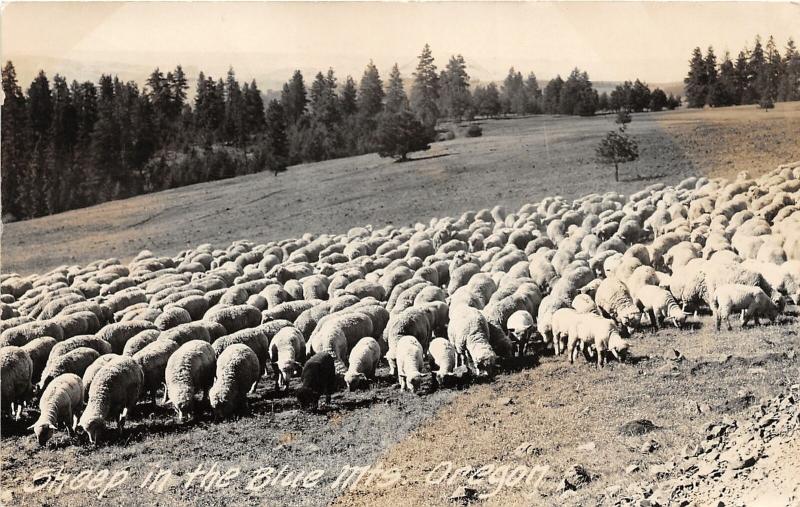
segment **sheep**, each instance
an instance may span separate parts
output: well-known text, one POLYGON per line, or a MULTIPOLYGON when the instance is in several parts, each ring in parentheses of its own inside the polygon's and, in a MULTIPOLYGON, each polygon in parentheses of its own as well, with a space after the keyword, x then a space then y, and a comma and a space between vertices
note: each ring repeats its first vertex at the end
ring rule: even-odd
POLYGON ((450 318, 450 324, 448 328, 448 339, 454 346, 460 363, 466 365, 468 370, 482 376, 492 376, 497 358, 491 346, 489 325, 481 312, 474 308, 466 306, 459 306, 451 309, 450 318))
POLYGON ((202 295, 187 295, 176 301, 168 304, 164 306, 164 311, 168 311, 172 308, 181 308, 188 313, 192 321, 198 320, 203 317, 209 307, 208 301, 202 295))
POLYGON ((37 386, 40 391, 45 389, 50 382, 55 378, 64 373, 73 373, 82 376, 87 368, 100 356, 96 350, 88 347, 78 347, 54 358, 52 354, 43 372, 40 380, 37 386))
POLYGON ((229 334, 247 328, 257 327, 262 321, 262 314, 257 308, 244 304, 239 305, 214 307, 209 309, 202 319, 209 322, 214 322, 222 325, 229 334))
POLYGON ((299 300, 295 301, 290 301, 278 305, 261 313, 262 317, 260 322, 264 323, 273 320, 288 320, 293 322, 305 311, 315 306, 321 302, 318 300, 299 300))
POLYGON ((213 383, 216 364, 216 359, 213 348, 207 342, 200 340, 191 340, 182 345, 168 358, 165 374, 166 389, 164 399, 172 404, 177 413, 178 422, 182 423, 185 417, 194 407, 194 395, 198 390, 207 398, 208 392, 213 383))
POLYGON ((348 390, 353 391, 370 380, 374 378, 375 372, 382 355, 381 347, 376 339, 368 336, 363 338, 352 348, 349 358, 349 366, 347 371, 344 375, 344 380, 347 386, 348 390))
POLYGON ((774 322, 780 312, 778 307, 761 288, 742 284, 725 284, 716 288, 713 296, 715 303, 715 309, 714 313, 716 330, 719 330, 721 322, 724 318, 727 324, 728 330, 733 330, 729 319, 731 314, 741 312, 742 328, 752 318, 757 326, 760 318, 767 318, 774 322))
POLYGON ((442 338, 435 338, 430 342, 428 354, 430 361, 431 367, 436 369, 434 373, 439 384, 444 384, 447 377, 453 373, 456 365, 456 351, 454 346, 448 339, 442 338))
POLYGON ((640 317, 640 313, 637 307, 634 303, 624 283, 615 277, 612 277, 604 279, 599 286, 595 295, 595 303, 603 316, 612 318, 619 324, 629 329, 633 328, 639 321, 640 317))
POLYGON ((374 330, 372 320, 369 316, 358 311, 358 309, 352 309, 352 311, 338 312, 324 317, 319 323, 309 342, 311 344, 310 349, 314 349, 312 342, 316 343, 316 336, 330 332, 334 327, 342 330, 347 339, 347 343, 348 349, 352 348, 362 337, 373 335, 374 330))
POLYGON ((0 334, 0 347, 11 345, 21 346, 36 338, 47 336, 53 337, 57 341, 63 341, 64 339, 62 328, 52 321, 38 321, 23 323, 14 327, 7 329, 0 334))
POLYGON ((313 336, 306 345, 306 356, 323 352, 329 353, 334 360, 337 373, 343 375, 347 369, 348 353, 348 340, 343 329, 337 326, 330 326, 321 332, 313 336))
POLYGON ((95 335, 99 338, 103 339, 111 345, 112 352, 116 354, 122 354, 126 343, 130 338, 143 331, 152 329, 156 329, 156 325, 150 322, 141 320, 133 320, 131 321, 109 324, 104 327, 95 335))
POLYGON ((156 329, 150 329, 139 332, 126 342, 121 355, 132 357, 139 351, 149 344, 157 340, 162 332, 156 329))
POLYGON ((89 436, 90 442, 96 445, 98 441, 99 432, 105 425, 105 420, 116 419, 118 430, 122 433, 128 413, 133 410, 138 399, 143 381, 143 372, 137 363, 131 358, 123 357, 103 367, 95 376, 92 382, 86 407, 80 418, 78 425, 89 436))
POLYGON ((185 309, 178 307, 171 307, 173 308, 166 309, 155 319, 154 324, 157 328, 163 331, 177 326, 178 325, 192 322, 192 319, 189 313, 185 309))
POLYGON ((298 376, 302 371, 301 361, 305 360, 306 345, 304 337, 300 331, 293 327, 284 327, 275 334, 269 345, 269 351, 271 363, 276 374, 275 385, 276 390, 283 388, 288 388, 288 382, 294 376, 298 376))
POLYGON ((58 357, 67 353, 70 351, 80 347, 87 347, 96 350, 99 355, 109 354, 113 352, 109 343, 103 339, 92 335, 80 335, 56 344, 52 347, 46 364, 45 369, 53 363, 58 357))
POLYGON ((587 294, 578 294, 573 300, 571 306, 574 309, 579 313, 593 313, 599 315, 599 311, 592 297, 587 294))
POLYGON ((149 392, 152 396, 153 402, 155 405, 157 391, 165 381, 165 371, 168 360, 173 353, 181 346, 170 340, 162 341, 156 340, 143 348, 132 356, 133 360, 137 362, 143 371, 144 377, 141 392, 141 396, 149 392))
POLYGON ((574 328, 577 321, 578 312, 574 309, 570 307, 565 307, 557 310, 553 313, 551 323, 553 339, 553 347, 555 355, 560 355, 562 351, 566 347, 569 337, 575 333, 574 328))
POLYGON ((422 346, 416 338, 409 335, 399 337, 396 347, 397 361, 397 374, 401 390, 407 390, 413 392, 418 392, 421 386, 424 354, 422 346))
POLYGON ((60 314, 50 320, 52 322, 62 328, 64 339, 83 334, 94 333, 100 330, 101 327, 100 322, 95 314, 89 311, 84 311, 66 315, 60 314))
MULTIPOLYGON (((621 361, 621 354, 627 351, 628 347, 628 343, 622 338, 616 325, 612 320, 592 314, 581 314, 576 324, 575 334, 578 339, 585 343, 594 344, 594 353, 597 357, 596 367, 603 367, 606 362, 606 352, 610 352, 618 361, 621 361)), ((568 350, 570 356, 570 360, 574 362, 575 354, 574 346, 568 350)))
POLYGON ((303 368, 301 375, 302 386, 297 389, 296 395, 302 409, 306 410, 311 409, 316 409, 320 396, 324 394, 326 397, 326 403, 330 405, 332 392, 335 392, 338 381, 333 357, 328 352, 318 352, 307 360, 303 368))
POLYGON ((33 394, 32 376, 33 368, 33 363, 27 352, 19 346, 5 346, 0 349, 0 388, 1 392, 0 399, 3 411, 10 409, 15 420, 19 420, 21 414, 23 402, 29 401, 33 394))
POLYGON ((536 320, 537 331, 542 337, 546 344, 551 342, 553 337, 552 330, 552 315, 558 309, 570 306, 571 302, 566 295, 556 294, 550 294, 543 298, 539 307, 536 320))
POLYGON ((192 323, 182 324, 159 334, 158 340, 170 340, 182 345, 191 340, 201 340, 210 343, 215 339, 228 333, 226 329, 220 324, 213 322, 197 321, 192 323), (211 329, 217 329, 212 336, 211 329))
POLYGON ((671 319, 676 328, 682 328, 688 314, 682 310, 678 305, 675 299, 670 292, 660 287, 649 285, 644 285, 639 288, 634 296, 635 302, 640 311, 647 312, 654 328, 658 329, 661 323, 665 319, 671 319))
POLYGON ((105 366, 118 359, 123 356, 115 354, 106 354, 99 357, 88 366, 82 375, 83 397, 84 401, 88 400, 89 391, 93 380, 97 373, 105 366))
POLYGON ((410 335, 415 337, 420 343, 424 350, 426 350, 431 338, 431 324, 428 313, 420 308, 412 307, 391 316, 384 332, 389 348, 386 357, 389 364, 389 373, 394 375, 396 370, 396 345, 401 336, 410 335))
POLYGON ((222 354, 218 357, 216 365, 216 378, 208 394, 211 406, 216 418, 225 417, 231 414, 238 408, 246 410, 248 406, 247 393, 251 386, 255 384, 261 375, 261 371, 258 358, 251 348, 243 344, 233 344, 225 349, 222 354))
POLYGON ((57 343, 55 339, 51 337, 42 337, 32 340, 21 347, 28 354, 32 361, 32 380, 38 382, 45 367, 50 354, 53 348, 57 343))
POLYGON ((42 395, 39 401, 40 417, 27 429, 32 429, 40 446, 44 446, 58 426, 63 423, 66 427, 69 434, 73 433, 73 425, 77 423, 77 412, 83 404, 83 390, 81 378, 74 374, 66 373, 56 378, 48 387, 42 395))
MULTIPOLYGON (((270 340, 262 328, 258 327, 256 328, 248 328, 219 338, 213 342, 212 347, 216 357, 219 357, 226 347, 236 343, 241 343, 251 347, 259 360, 260 370, 262 373, 266 371, 266 367, 269 362, 270 358, 269 344, 270 340)), ((251 392, 255 392, 256 384, 253 384, 251 392)))

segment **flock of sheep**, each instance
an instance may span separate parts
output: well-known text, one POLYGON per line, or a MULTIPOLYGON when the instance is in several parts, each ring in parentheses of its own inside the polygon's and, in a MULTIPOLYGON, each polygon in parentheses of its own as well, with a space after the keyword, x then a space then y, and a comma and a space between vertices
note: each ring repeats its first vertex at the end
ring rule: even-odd
POLYGON ((264 374, 269 373, 275 390, 291 390, 291 378, 301 377, 293 389, 301 407, 314 409, 322 398, 345 386, 351 390, 368 386, 383 358, 403 390, 419 391, 424 379, 444 383, 462 365, 473 375, 491 377, 506 359, 548 348, 574 361, 580 353, 599 367, 610 357, 623 360, 630 335, 645 326, 684 325, 688 311, 706 307, 713 311, 717 327, 733 315, 746 321, 775 320, 789 300, 797 305, 800 294, 800 164, 783 166, 755 180, 743 173, 734 181, 690 177, 673 187, 655 184, 626 198, 618 194, 589 195, 572 202, 553 196, 509 214, 500 206, 407 227, 357 227, 342 235, 314 235, 264 244, 238 240, 223 251, 208 244, 165 258, 144 250, 125 266, 116 259, 100 260, 85 266, 63 266, 41 275, 2 274, 0 361, 2 372, 2 416, 20 418, 23 406, 38 398, 39 417, 30 427, 43 445, 62 423, 70 433, 78 429, 96 443, 107 422, 115 422, 120 430, 140 400, 160 396, 175 408, 179 423, 201 409, 196 396, 206 398, 217 418, 242 410, 264 374))

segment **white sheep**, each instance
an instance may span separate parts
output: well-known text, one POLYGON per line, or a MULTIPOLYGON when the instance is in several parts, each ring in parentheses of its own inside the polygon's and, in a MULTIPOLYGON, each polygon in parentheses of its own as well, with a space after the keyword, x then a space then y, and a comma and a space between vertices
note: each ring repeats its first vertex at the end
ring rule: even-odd
POLYGON ((214 412, 215 418, 224 417, 229 415, 239 408, 246 410, 248 406, 247 393, 251 386, 255 384, 261 375, 260 367, 258 358, 251 348, 243 344, 233 344, 226 348, 217 360, 216 369, 216 378, 208 394, 211 406, 214 412))
POLYGON ((604 279, 599 286, 595 295, 595 301, 598 308, 604 316, 613 318, 617 323, 630 329, 637 325, 641 316, 637 306, 634 303, 624 283, 620 280, 614 277, 604 279))
POLYGON ((715 304, 714 312, 716 329, 720 328, 721 320, 725 319, 729 331, 731 330, 730 315, 740 313, 743 328, 751 318, 759 325, 759 318, 767 318, 774 322, 780 312, 778 307, 761 288, 742 284, 726 284, 716 288, 713 296, 715 304))
POLYGON ((344 381, 351 392, 375 377, 375 371, 380 361, 382 355, 380 346, 377 340, 371 337, 364 337, 352 348, 349 358, 349 366, 347 371, 344 375, 344 381))
POLYGON ((213 383, 216 361, 214 350, 207 342, 199 340, 192 340, 182 345, 169 358, 165 372, 165 401, 169 400, 176 410, 179 424, 194 407, 194 394, 199 391, 207 398, 208 392, 213 383))
POLYGON ((14 346, 0 347, 0 382, 2 411, 10 409, 14 418, 18 420, 21 414, 23 402, 30 400, 33 394, 32 375, 33 363, 27 352, 20 347, 14 346))
POLYGON ((78 347, 62 355, 58 355, 54 359, 51 352, 52 363, 49 359, 38 385, 40 391, 45 389, 50 382, 61 374, 68 373, 73 373, 81 377, 86 370, 99 356, 98 352, 94 349, 87 347, 78 347))
POLYGON ((637 291, 634 298, 638 307, 642 311, 647 312, 655 329, 658 329, 664 319, 671 319, 676 328, 682 328, 687 316, 683 310, 669 291, 657 286, 649 285, 642 285, 637 291))
POLYGON ((288 388, 288 384, 290 379, 295 376, 299 376, 302 372, 302 368, 301 361, 305 360, 306 352, 306 344, 302 334, 299 330, 294 327, 289 326, 281 329, 275 334, 270 343, 269 348, 270 358, 276 377, 276 390, 282 388, 288 388))
POLYGON ((131 358, 123 356, 121 358, 108 364, 97 373, 92 382, 86 407, 77 425, 88 434, 91 443, 97 444, 99 431, 105 426, 105 421, 116 419, 119 432, 124 429, 124 424, 129 412, 133 410, 139 397, 143 381, 143 372, 137 363, 131 358))
POLYGON ((418 392, 421 386, 423 371, 423 347, 415 337, 408 335, 400 338, 397 343, 397 374, 401 390, 407 390, 413 392, 418 392))
POLYGON ((451 308, 450 321, 448 328, 448 339, 455 347, 460 364, 465 364, 470 372, 483 376, 489 376, 493 374, 497 357, 490 344, 490 332, 488 323, 482 313, 477 309, 467 306, 459 306, 451 308))
POLYGON ((575 334, 574 329, 578 319, 577 318, 578 312, 574 309, 570 307, 557 309, 553 314, 551 323, 552 331, 554 354, 559 355, 566 347, 569 337, 575 334))
POLYGON ((431 341, 428 353, 430 360, 431 367, 436 367, 434 373, 439 383, 442 384, 448 375, 452 374, 456 366, 456 350, 453 344, 448 340, 444 338, 436 338, 431 341))
POLYGON ((506 325, 518 356, 520 357, 524 356, 526 349, 531 341, 531 337, 534 331, 534 321, 531 313, 526 310, 517 310, 506 320, 506 325))
POLYGON ((69 434, 72 435, 73 428, 77 423, 77 413, 83 404, 83 388, 81 378, 71 372, 61 375, 52 381, 42 395, 39 401, 40 417, 27 429, 33 429, 40 446, 45 445, 60 424, 64 424, 69 434))
MULTIPOLYGON (((584 343, 593 344, 597 358, 597 367, 604 367, 606 360, 606 352, 609 352, 620 362, 622 353, 628 350, 628 344, 621 336, 616 324, 612 320, 592 314, 580 314, 576 327, 576 338, 584 343)), ((574 361, 575 353, 574 349, 569 350, 571 361, 574 361)))
POLYGON ((166 340, 162 341, 156 340, 143 348, 132 356, 133 360, 137 362, 142 369, 144 376, 143 385, 140 394, 151 393, 154 404, 155 403, 157 391, 165 381, 165 373, 167 363, 170 357, 180 346, 176 343, 170 340, 166 340))

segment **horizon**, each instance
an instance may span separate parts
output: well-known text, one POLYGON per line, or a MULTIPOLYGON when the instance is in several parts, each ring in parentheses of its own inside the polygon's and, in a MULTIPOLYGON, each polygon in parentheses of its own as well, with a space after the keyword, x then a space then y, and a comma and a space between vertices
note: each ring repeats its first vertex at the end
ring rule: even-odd
POLYGON ((385 78, 396 61, 405 80, 410 79, 423 45, 429 42, 438 68, 442 69, 451 55, 463 54, 473 82, 503 81, 510 66, 526 75, 533 71, 542 84, 558 75, 565 77, 574 66, 586 71, 594 82, 618 82, 638 79, 651 84, 679 84, 685 77, 692 48, 713 46, 719 61, 727 50, 733 58, 744 46, 751 47, 757 34, 764 44, 772 34, 781 53, 800 21, 800 5, 787 3, 546 3, 369 3, 351 3, 89 2, 85 3, 11 2, 2 7, 2 59, 13 61, 23 89, 41 69, 50 77, 58 73, 69 79, 96 81, 104 72, 141 83, 156 66, 166 71, 180 64, 193 84, 200 70, 219 79, 232 66, 241 81, 256 79, 262 91, 277 90, 299 68, 309 83, 317 72, 333 68, 341 83, 348 74, 358 80, 371 59, 385 78), (681 21, 683 30, 673 29, 681 21))

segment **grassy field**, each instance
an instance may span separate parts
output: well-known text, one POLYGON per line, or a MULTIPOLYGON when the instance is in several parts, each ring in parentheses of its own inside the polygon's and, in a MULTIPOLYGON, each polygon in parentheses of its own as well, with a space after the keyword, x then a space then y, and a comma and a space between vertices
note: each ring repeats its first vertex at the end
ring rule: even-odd
MULTIPOLYGON (((293 397, 262 385, 251 401, 252 412, 222 423, 208 417, 178 426, 167 408, 142 403, 123 436, 111 430, 99 449, 61 433, 41 449, 26 429, 36 415, 29 411, 21 423, 3 422, 0 444, 0 505, 253 505, 444 505, 457 487, 469 485, 454 469, 492 465, 497 471, 469 486, 486 495, 486 505, 591 505, 612 503, 609 490, 624 496, 627 487, 649 478, 655 466, 670 460, 702 436, 707 422, 731 415, 797 381, 799 373, 800 330, 794 313, 778 325, 715 334, 707 317, 693 320, 693 330, 644 332, 633 338, 631 358, 601 370, 552 357, 508 369, 493 382, 436 391, 421 397, 397 391, 384 369, 374 390, 335 394, 332 405, 317 415, 300 412, 293 397), (573 464, 581 464, 595 479, 586 486, 562 497, 562 475, 573 464), (622 436, 620 426, 634 419, 649 419, 659 428, 643 436, 622 436), (530 474, 516 486, 504 470, 524 467, 530 474), (345 482, 351 467, 365 467, 358 483, 345 482), (171 470, 164 480, 153 481, 158 469, 171 470), (640 448, 651 439, 658 445, 651 453, 640 448)), ((500 203, 512 208, 554 193, 574 197, 593 191, 631 191, 656 181, 676 181, 689 174, 729 175, 745 169, 755 174, 800 157, 800 104, 782 104, 768 113, 751 108, 635 115, 630 131, 640 140, 642 159, 622 169, 623 181, 615 185, 610 170, 598 168, 591 156, 598 139, 613 126, 611 118, 580 119, 543 117, 483 122, 484 137, 438 143, 412 163, 398 164, 370 156, 299 166, 278 177, 263 174, 178 189, 5 226, 2 244, 3 271, 37 272, 56 265, 113 256, 126 259, 145 247, 165 255, 206 241, 219 245, 241 237, 263 242, 313 232, 339 232, 360 224, 408 223, 500 203)))
POLYGON ((83 263, 102 257, 130 258, 144 248, 170 256, 185 248, 207 242, 222 246, 243 237, 258 242, 297 236, 305 232, 343 232, 355 225, 405 224, 502 204, 512 209, 552 194, 576 197, 590 192, 614 190, 627 193, 657 181, 675 182, 690 174, 731 175, 743 170, 757 173, 800 158, 800 103, 780 103, 769 113, 751 106, 700 111, 684 110, 651 114, 634 114, 630 130, 640 143, 641 160, 621 167, 621 183, 613 182, 613 170, 596 165, 593 151, 604 134, 614 126, 612 117, 581 118, 540 116, 520 119, 483 121, 484 137, 434 143, 428 152, 415 154, 416 160, 400 164, 371 155, 292 167, 279 177, 266 173, 179 188, 4 226, 0 260, 3 272, 37 273, 62 264, 83 263))

